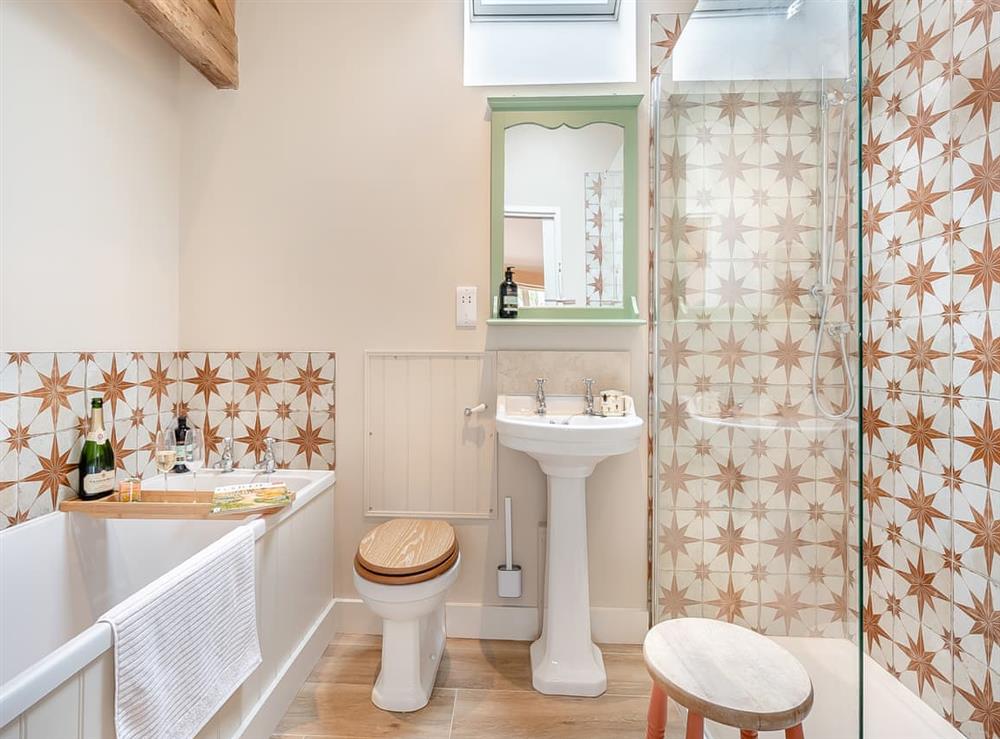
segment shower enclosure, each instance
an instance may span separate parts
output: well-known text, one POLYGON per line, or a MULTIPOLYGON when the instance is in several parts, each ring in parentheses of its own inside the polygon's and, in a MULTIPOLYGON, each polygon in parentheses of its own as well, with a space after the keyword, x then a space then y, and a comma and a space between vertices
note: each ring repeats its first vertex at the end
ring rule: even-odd
MULTIPOLYGON (((860 506, 858 186, 858 8, 836 0, 700 0, 692 13, 653 15, 651 31, 651 370, 653 374, 650 472, 653 518, 651 607, 654 621, 685 616, 717 617, 776 638, 802 660, 813 677, 817 700, 805 734, 813 739, 854 737, 862 734, 860 506)), ((739 734, 716 725, 708 729, 716 739, 739 734)))

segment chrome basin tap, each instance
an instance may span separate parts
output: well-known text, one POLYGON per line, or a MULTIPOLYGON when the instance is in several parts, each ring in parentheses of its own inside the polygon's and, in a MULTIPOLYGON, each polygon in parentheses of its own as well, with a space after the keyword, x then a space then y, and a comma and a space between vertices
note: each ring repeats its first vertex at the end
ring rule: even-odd
POLYGON ((223 446, 219 462, 216 464, 215 469, 225 473, 232 472, 234 468, 234 461, 233 437, 225 437, 223 440, 223 446))
POLYGON ((544 389, 544 385, 546 381, 544 378, 536 378, 536 392, 535 396, 536 400, 536 415, 545 415, 547 411, 546 406, 546 398, 544 389))
POLYGON ((594 400, 593 387, 595 380, 591 378, 585 378, 583 381, 585 385, 585 393, 584 397, 585 403, 585 414, 591 416, 595 415, 594 408, 594 400))
POLYGON ((274 450, 273 446, 275 441, 274 437, 267 437, 265 440, 265 448, 261 463, 256 466, 256 469, 264 472, 267 474, 274 474, 276 466, 274 450))

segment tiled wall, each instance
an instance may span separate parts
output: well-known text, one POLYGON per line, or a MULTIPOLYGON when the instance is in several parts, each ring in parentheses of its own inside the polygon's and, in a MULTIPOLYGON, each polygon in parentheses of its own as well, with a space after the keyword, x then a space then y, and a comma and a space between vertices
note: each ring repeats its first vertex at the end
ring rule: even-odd
POLYGON ((622 174, 621 170, 606 170, 601 172, 589 172, 584 175, 585 202, 584 206, 585 224, 584 231, 586 264, 585 268, 587 305, 619 305, 622 299, 623 251, 623 225, 622 221, 623 195, 622 174))
POLYGON ((868 590, 865 605, 864 640, 869 654, 969 737, 1000 737, 1000 401, 1000 135, 1000 5, 986 0, 873 0, 866 5, 863 24, 863 144, 865 264, 864 269, 864 418, 866 526, 863 557, 868 590))
POLYGON ((167 425, 178 412, 187 412, 193 424, 203 429, 213 459, 217 458, 223 436, 234 436, 237 466, 250 467, 259 461, 266 436, 275 437, 281 467, 331 470, 335 462, 335 355, 327 352, 95 352, 17 352, 0 355, 0 529, 52 511, 61 500, 74 496, 78 486, 76 469, 91 397, 103 397, 106 423, 121 475, 154 475, 151 454, 157 430, 167 425))
POLYGON ((303 469, 333 469, 335 462, 335 355, 331 352, 263 352, 259 353, 213 352, 183 352, 179 354, 182 379, 180 400, 194 423, 205 430, 206 446, 213 450, 220 450, 222 437, 233 436, 238 467, 251 467, 259 461, 265 447, 264 439, 269 436, 278 440, 279 464, 283 467, 303 469))
MULTIPOLYGON (((653 74, 659 74, 663 93, 659 140, 652 143, 659 162, 659 285, 653 286, 660 305, 655 374, 659 396, 657 504, 658 508, 656 620, 687 615, 726 619, 772 635, 846 636, 852 619, 852 517, 851 454, 854 423, 825 420, 818 412, 810 390, 818 304, 808 291, 818 282, 819 214, 822 151, 820 87, 817 81, 675 82, 671 77, 671 53, 685 23, 685 16, 663 15, 652 18, 653 74)), ((846 258, 850 229, 840 229, 834 269, 832 322, 851 318, 854 261, 846 258)), ((839 409, 846 401, 846 379, 834 344, 825 336, 820 357, 820 379, 827 405, 839 409)), ((841 119, 830 118, 832 143, 841 119)))

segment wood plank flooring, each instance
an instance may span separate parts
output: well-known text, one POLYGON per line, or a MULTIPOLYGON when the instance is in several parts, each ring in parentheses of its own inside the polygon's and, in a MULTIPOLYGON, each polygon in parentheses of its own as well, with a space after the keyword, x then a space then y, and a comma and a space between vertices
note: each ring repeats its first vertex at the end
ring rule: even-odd
MULTIPOLYGON (((541 695, 532 689, 528 642, 448 639, 431 702, 423 710, 412 713, 386 713, 370 702, 370 692, 380 665, 380 638, 374 635, 340 635, 330 644, 283 718, 273 739, 373 739, 384 736, 398 739, 640 739, 645 736, 645 722, 650 683, 638 645, 601 645, 608 675, 608 692, 597 698, 578 698, 541 695)), ((684 718, 671 706, 667 739, 682 738, 684 718)))

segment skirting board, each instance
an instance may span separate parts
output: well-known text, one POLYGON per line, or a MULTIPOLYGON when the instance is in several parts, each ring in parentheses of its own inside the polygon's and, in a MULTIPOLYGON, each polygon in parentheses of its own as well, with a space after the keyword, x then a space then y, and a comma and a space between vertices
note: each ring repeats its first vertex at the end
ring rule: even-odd
POLYGON ((328 605, 299 644, 296 650, 284 664, 234 735, 243 739, 254 739, 271 735, 300 689, 339 629, 337 621, 337 602, 334 598, 328 605))
MULTIPOLYGON (((536 639, 540 632, 537 607, 511 606, 494 606, 470 603, 447 603, 446 608, 446 627, 448 637, 529 641, 536 639)), ((648 612, 644 609, 591 607, 592 638, 599 643, 640 644, 648 631, 648 612)), ((338 633, 377 634, 381 632, 381 622, 360 599, 337 598, 335 606, 338 633)))

